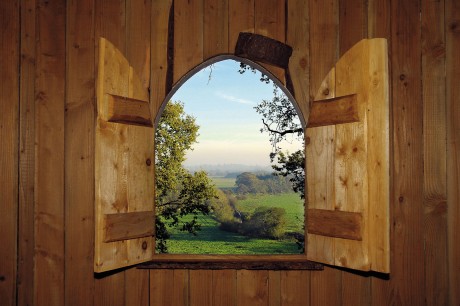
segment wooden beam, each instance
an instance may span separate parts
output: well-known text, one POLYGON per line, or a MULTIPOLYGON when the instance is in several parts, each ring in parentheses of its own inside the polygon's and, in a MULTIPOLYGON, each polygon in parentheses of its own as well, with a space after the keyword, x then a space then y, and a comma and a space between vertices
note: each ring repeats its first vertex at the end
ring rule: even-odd
POLYGON ((238 39, 235 49, 235 55, 250 59, 256 61, 273 65, 286 69, 288 69, 289 59, 292 54, 292 48, 289 46, 281 42, 261 35, 250 33, 240 33, 238 39))
POLYGON ((154 211, 149 211, 145 212, 134 212, 114 214, 105 214, 104 219, 105 219, 104 236, 104 242, 109 242, 153 236, 154 232, 154 218, 155 216, 154 211))
POLYGON ((322 270, 325 268, 322 264, 310 261, 291 261, 287 260, 285 261, 276 261, 272 262, 262 261, 221 261, 217 262, 209 261, 183 262, 154 261, 141 264, 137 266, 137 268, 144 269, 179 269, 202 270, 219 270, 232 269, 239 270, 243 269, 248 270, 322 270))
POLYGON ((308 232, 311 234, 354 240, 362 241, 362 230, 363 222, 361 213, 339 211, 335 211, 319 209, 308 209, 308 232))
POLYGON ((106 94, 107 103, 108 107, 107 114, 109 122, 120 123, 150 127, 153 127, 152 122, 149 103, 145 101, 114 95, 106 94))
POLYGON ((309 120, 308 118, 307 128, 324 126, 355 122, 360 120, 358 109, 357 94, 353 94, 340 97, 329 99, 314 101, 311 106, 309 120))

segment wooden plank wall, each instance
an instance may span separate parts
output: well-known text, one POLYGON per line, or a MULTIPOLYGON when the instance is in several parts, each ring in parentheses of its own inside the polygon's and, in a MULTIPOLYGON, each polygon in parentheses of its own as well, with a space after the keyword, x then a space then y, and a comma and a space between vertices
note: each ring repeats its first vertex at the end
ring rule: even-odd
MULTIPOLYGON (((0 8, 0 102, 0 167, 0 228, 2 232, 0 255, 0 300, 2 305, 267 305, 460 305, 460 252, 457 229, 460 225, 459 177, 460 173, 460 95, 459 91, 460 3, 455 0, 428 1, 410 0, 308 0, 166 0, 162 1, 122 0, 17 0, 1 1, 0 8), (344 52, 362 38, 383 37, 388 39, 390 53, 391 153, 392 190, 391 201, 391 277, 326 267, 324 271, 166 270, 147 270, 124 269, 100 276, 93 275, 94 211, 94 135, 96 55, 99 35, 106 37, 125 53, 140 75, 144 85, 150 87, 154 114, 158 109, 166 93, 167 72, 172 70, 174 83, 196 65, 217 54, 231 53, 240 31, 256 32, 287 42, 294 47, 292 73, 305 81, 299 96, 304 110, 309 96, 333 97, 334 92, 318 88, 327 72, 344 52), (168 66, 168 21, 171 15, 174 23, 174 67, 168 66)), ((275 69, 274 73, 283 80, 283 72, 275 69)))

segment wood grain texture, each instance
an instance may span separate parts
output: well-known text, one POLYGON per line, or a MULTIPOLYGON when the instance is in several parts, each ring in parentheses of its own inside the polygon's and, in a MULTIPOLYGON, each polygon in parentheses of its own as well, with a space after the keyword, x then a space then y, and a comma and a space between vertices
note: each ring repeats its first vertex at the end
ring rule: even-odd
POLYGON ((106 101, 107 109, 107 114, 103 114, 107 116, 107 121, 116 123, 120 123, 144 126, 151 127, 153 126, 152 119, 150 112, 150 105, 148 101, 139 100, 130 98, 107 94, 104 98, 108 101, 106 101))
MULTIPOLYGON (((286 29, 285 12, 285 1, 275 0, 255 0, 254 33, 262 35, 279 41, 283 43, 286 41, 286 37, 285 33, 286 29)), ((269 70, 282 84, 286 84, 285 75, 285 70, 275 66, 267 64, 262 65, 269 70)))
POLYGON ((184 0, 176 0, 174 3, 174 54, 173 83, 175 84, 193 68, 203 62, 203 0, 192 1, 184 0))
POLYGON ((447 73, 446 77, 447 123, 447 183, 448 205, 448 260, 449 282, 449 301, 450 305, 459 305, 460 303, 460 269, 460 248, 458 230, 460 223, 460 119, 460 89, 458 85, 458 81, 460 77, 460 60, 458 56, 458 50, 460 50, 460 1, 446 0, 445 12, 446 42, 447 53, 446 54, 446 68, 447 73))
POLYGON ((237 305, 243 305, 264 306, 268 305, 269 301, 269 272, 265 270, 263 271, 237 270, 237 305))
MULTIPOLYGON (((368 0, 368 38, 386 38, 389 50, 390 50, 392 44, 391 35, 391 2, 384 0, 368 0)), ((389 281, 385 279, 377 277, 370 277, 371 287, 371 299, 370 301, 372 305, 387 305, 389 301, 393 300, 392 294, 389 281)), ((390 123, 390 176, 393 177, 392 172, 394 167, 393 148, 393 127, 390 123)), ((390 104, 390 122, 392 122, 392 105, 393 101, 391 93, 392 89, 391 83, 393 78, 390 53, 389 56, 389 80, 390 84, 389 88, 390 104)), ((394 205, 393 201, 390 201, 390 221, 392 224, 393 205, 394 205)), ((393 270, 393 255, 390 255, 390 269, 393 270)), ((390 247, 391 249, 394 237, 390 232, 390 247)), ((390 185, 390 194, 393 195, 393 179, 390 185)))
POLYGON ((95 2, 90 0, 67 3, 67 16, 66 49, 67 55, 65 132, 65 222, 66 226, 65 237, 65 284, 65 305, 71 305, 92 304, 87 297, 93 296, 95 291, 93 276, 94 238, 94 181, 94 131, 95 77, 95 25, 94 14, 95 2))
POLYGON ((356 122, 360 120, 359 109, 356 94, 342 96, 335 98, 315 101, 311 104, 310 113, 308 120, 308 127, 317 127, 322 126, 356 122))
POLYGON ((241 32, 250 32, 254 33, 255 23, 255 15, 255 0, 230 0, 229 3, 229 40, 228 47, 231 54, 233 54, 240 31, 241 32))
POLYGON ((340 51, 339 55, 341 56, 348 50, 361 40, 367 37, 367 0, 341 0, 339 7, 339 47, 340 51))
POLYGON ((168 66, 168 24, 171 10, 172 0, 166 1, 152 1, 151 8, 151 15, 156 17, 151 19, 151 69, 150 96, 150 100, 152 117, 155 119, 166 95, 167 79, 167 74, 168 68, 173 68, 168 66))
POLYGON ((213 293, 211 289, 213 284, 213 271, 209 270, 190 270, 189 273, 190 291, 189 304, 187 305, 194 306, 214 306, 213 301, 213 293))
POLYGON ((237 295, 237 270, 213 270, 212 301, 212 306, 232 306, 236 305, 237 295))
POLYGON ((392 42, 391 46, 392 84, 394 149, 392 153, 395 161, 393 171, 394 187, 392 199, 393 204, 392 235, 392 268, 391 295, 393 300, 386 302, 404 305, 420 305, 424 304, 425 272, 423 245, 423 126, 423 111, 421 81, 421 58, 419 1, 391 1, 392 42))
POLYGON ((168 289, 168 293, 169 297, 172 301, 172 305, 177 306, 187 306, 189 303, 190 286, 189 277, 189 271, 184 269, 177 269, 173 271, 173 286, 168 289))
POLYGON ((232 53, 232 50, 229 50, 229 2, 232 0, 204 0, 203 39, 203 59, 205 60, 217 55, 232 53))
POLYGON ((0 177, 0 230, 2 234, 2 246, 0 250, 0 295, 0 300, 7 305, 16 305, 17 246, 18 236, 17 230, 18 222, 18 174, 19 120, 20 101, 19 94, 19 40, 20 34, 19 1, 9 1, 0 3, 0 18, 1 22, 0 37, 0 74, 1 78, 0 89, 0 144, 1 148, 0 159, 0 168, 2 173, 0 177))
POLYGON ((36 43, 36 4, 34 0, 32 1, 21 1, 21 48, 20 77, 20 115, 19 122, 20 126, 19 147, 19 200, 18 223, 18 264, 17 305, 34 305, 34 277, 31 277, 30 273, 34 268, 34 253, 35 235, 34 228, 35 182, 35 94, 36 53, 35 51, 36 43))
POLYGON ((310 271, 281 271, 280 287, 281 295, 281 301, 280 306, 284 306, 299 305, 306 306, 310 305, 310 288, 311 284, 310 279, 310 271))
MULTIPOLYGON (((310 18, 310 96, 315 100, 321 100, 335 97, 335 73, 329 71, 334 67, 338 57, 338 43, 336 39, 338 32, 338 1, 333 0, 325 2, 309 2, 310 18)), ((332 168, 334 152, 335 130, 332 126, 324 129, 312 128, 306 130, 306 163, 307 173, 306 177, 307 185, 307 203, 309 208, 333 210, 335 201, 332 187, 333 173, 332 168)), ((332 241, 320 236, 311 236, 313 243, 323 247, 312 248, 307 242, 307 253, 310 258, 325 258, 333 261, 332 257, 334 253, 332 241)), ((331 290, 338 290, 341 288, 334 288, 331 290)))
MULTIPOLYGON (((109 274, 97 279, 95 283, 94 304, 96 306, 121 306, 125 305, 125 292, 124 288, 125 282, 125 271, 116 273, 109 274)), ((91 301, 88 302, 91 303, 91 301)))
POLYGON ((361 306, 372 305, 370 301, 371 295, 371 285, 369 278, 364 277, 360 275, 349 272, 342 272, 342 305, 355 306, 361 306))
POLYGON ((150 288, 149 292, 150 298, 150 306, 174 306, 172 297, 171 296, 171 292, 174 285, 174 270, 150 270, 149 276, 150 278, 150 288))
POLYGON ((139 212, 135 211, 135 212, 112 214, 104 214, 104 242, 110 242, 143 237, 153 236, 154 232, 154 211, 143 211, 139 212))
POLYGON ((330 267, 325 267, 324 271, 318 272, 311 272, 310 300, 310 305, 342 305, 342 300, 341 296, 342 294, 342 272, 330 267))
POLYGON ((363 217, 362 213, 351 212, 347 211, 335 211, 319 209, 308 209, 308 232, 312 234, 346 239, 353 240, 357 240, 361 241, 363 238, 363 217))
POLYGON ((37 9, 37 51, 36 66, 37 70, 36 87, 36 111, 35 115, 36 129, 36 160, 41 162, 36 163, 35 208, 35 268, 35 305, 63 305, 65 300, 64 295, 65 248, 64 243, 64 129, 66 54, 65 34, 66 6, 65 1, 39 1, 37 9))
POLYGON ((437 2, 421 1, 422 13, 422 65, 423 131, 424 185, 424 228, 425 270, 425 298, 427 305, 448 305, 448 262, 442 259, 447 257, 447 210, 446 129, 446 117, 445 54, 445 36, 444 1, 437 2))
POLYGON ((309 73, 310 59, 309 53, 310 55, 309 45, 310 41, 309 32, 309 6, 307 1, 297 0, 287 2, 287 16, 286 43, 294 49, 289 64, 289 76, 292 81, 293 93, 292 93, 304 118, 305 122, 307 122, 309 118, 310 90, 310 77, 309 73))
POLYGON ((125 271, 125 305, 133 305, 148 306, 150 298, 150 275, 149 271, 145 270, 135 269, 137 268, 132 268, 125 271))

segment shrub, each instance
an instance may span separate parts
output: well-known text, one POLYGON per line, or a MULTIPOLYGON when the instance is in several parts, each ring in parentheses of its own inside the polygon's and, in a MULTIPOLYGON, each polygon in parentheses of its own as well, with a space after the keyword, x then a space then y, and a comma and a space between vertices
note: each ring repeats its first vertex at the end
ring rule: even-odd
POLYGON ((285 209, 277 207, 257 207, 253 214, 250 217, 250 218, 241 224, 241 233, 248 236, 264 238, 278 239, 282 237, 285 232, 286 218, 286 213, 285 209))

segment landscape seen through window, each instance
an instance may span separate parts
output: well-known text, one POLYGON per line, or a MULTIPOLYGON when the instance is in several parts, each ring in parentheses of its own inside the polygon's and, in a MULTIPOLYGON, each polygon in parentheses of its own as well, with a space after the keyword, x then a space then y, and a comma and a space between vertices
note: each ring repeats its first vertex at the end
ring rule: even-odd
POLYGON ((303 254, 304 228, 304 168, 305 164, 303 130, 294 106, 282 91, 267 76, 245 64, 229 59, 212 64, 193 75, 177 90, 165 107, 158 123, 155 136, 156 220, 156 252, 176 254, 303 254))

